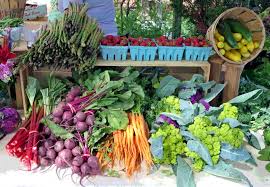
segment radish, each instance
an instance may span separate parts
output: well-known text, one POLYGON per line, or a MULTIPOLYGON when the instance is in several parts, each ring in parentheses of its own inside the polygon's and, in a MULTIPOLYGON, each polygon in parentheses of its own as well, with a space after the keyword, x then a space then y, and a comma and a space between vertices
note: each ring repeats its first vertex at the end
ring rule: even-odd
POLYGON ((76 146, 76 147, 72 149, 72 153, 74 157, 75 155, 75 157, 81 155, 82 153, 82 148, 81 150, 80 146, 76 146))
POLYGON ((86 114, 84 112, 80 111, 78 112, 77 113, 75 117, 76 118, 78 122, 84 122, 86 118, 86 114))
POLYGON ((88 125, 84 122, 77 122, 76 126, 76 130, 78 130, 80 132, 84 132, 88 130, 88 125))
POLYGON ((64 143, 65 147, 70 150, 73 150, 71 149, 75 148, 76 144, 73 139, 66 139, 64 143))
POLYGON ((52 160, 56 158, 56 153, 54 149, 49 149, 48 151, 47 149, 46 155, 48 158, 52 160))
POLYGON ((57 141, 54 146, 54 150, 57 152, 59 152, 63 150, 64 148, 64 142, 62 141, 57 141))

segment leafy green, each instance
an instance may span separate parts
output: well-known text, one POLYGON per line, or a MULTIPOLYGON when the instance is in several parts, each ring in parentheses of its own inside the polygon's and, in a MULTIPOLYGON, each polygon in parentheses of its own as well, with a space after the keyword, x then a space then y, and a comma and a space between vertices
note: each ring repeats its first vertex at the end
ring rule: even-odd
POLYGON ((107 119, 109 124, 113 130, 122 130, 126 129, 127 125, 128 125, 129 121, 127 114, 127 113, 121 110, 108 110, 106 111, 107 119))
POLYGON ((172 76, 169 75, 167 76, 161 80, 160 85, 160 86, 157 90, 157 95, 161 98, 171 95, 175 92, 176 88, 178 88, 178 87, 180 83, 180 81, 172 76))
POLYGON ((246 161, 250 159, 251 157, 250 153, 245 149, 243 148, 237 148, 239 149, 234 148, 228 144, 222 144, 220 155, 220 157, 226 160, 237 161, 246 161))
POLYGON ((259 151, 260 156, 258 158, 259 160, 266 161, 270 161, 270 146, 268 146, 263 149, 259 151))
POLYGON ((151 152, 154 158, 161 159, 163 158, 163 140, 162 136, 160 136, 156 138, 150 138, 149 143, 150 141, 151 147, 150 145, 151 152))
POLYGON ((56 124, 50 120, 46 118, 45 117, 42 121, 43 124, 49 127, 53 134, 57 137, 59 137, 63 139, 69 139, 74 137, 74 135, 62 127, 56 124))

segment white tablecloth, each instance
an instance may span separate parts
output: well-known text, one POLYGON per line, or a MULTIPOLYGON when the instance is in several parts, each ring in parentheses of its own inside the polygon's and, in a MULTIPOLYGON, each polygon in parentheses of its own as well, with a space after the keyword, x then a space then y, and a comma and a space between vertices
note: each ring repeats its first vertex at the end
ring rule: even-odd
MULTIPOLYGON (((18 159, 11 157, 6 153, 5 148, 6 144, 12 136, 11 134, 0 141, 0 186, 3 187, 73 187, 81 185, 72 182, 70 175, 67 176, 60 180, 56 174, 55 168, 49 170, 43 173, 39 171, 33 172, 24 171, 20 170, 20 165, 18 159)), ((128 186, 163 187, 176 187, 176 180, 175 176, 171 176, 167 177, 159 171, 149 175, 145 175, 144 173, 137 174, 134 178, 130 180, 123 176, 119 178, 107 177, 99 176, 94 178, 90 178, 89 181, 84 180, 83 184, 86 186, 107 186, 105 187, 114 186, 128 186)), ((254 187, 270 187, 270 174, 264 169, 266 162, 257 161, 259 167, 256 167, 244 164, 235 166, 238 168, 249 178, 254 187)), ((195 176, 197 187, 242 187, 247 186, 244 184, 236 183, 222 178, 216 177, 203 172, 199 173, 196 173, 195 176)), ((252 153, 254 157, 257 157, 257 151, 249 146, 249 149, 252 153)), ((64 171, 61 171, 60 176, 64 175, 64 171)), ((70 170, 66 171, 66 175, 69 174, 70 170)), ((74 180, 79 180, 78 178, 74 176, 74 180)))

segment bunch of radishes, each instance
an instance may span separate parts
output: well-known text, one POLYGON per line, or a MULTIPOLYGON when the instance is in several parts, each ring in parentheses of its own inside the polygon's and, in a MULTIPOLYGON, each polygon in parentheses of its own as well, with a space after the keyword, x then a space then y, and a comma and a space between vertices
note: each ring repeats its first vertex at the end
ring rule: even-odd
POLYGON ((194 37, 186 38, 184 41, 185 46, 202 47, 207 47, 211 46, 209 42, 203 37, 199 37, 201 36, 197 37, 194 37))
POLYGON ((158 38, 156 38, 157 44, 160 46, 176 46, 181 47, 183 46, 184 38, 182 37, 180 37, 176 39, 169 39, 165 36, 161 36, 158 38))
POLYGON ((104 37, 101 41, 101 45, 110 46, 128 46, 128 40, 126 36, 118 36, 108 35, 104 37))
POLYGON ((150 46, 155 47, 156 45, 156 44, 153 40, 149 38, 145 38, 145 39, 141 37, 137 38, 135 38, 129 37, 129 41, 131 46, 150 46))
POLYGON ((97 175, 101 173, 97 157, 90 155, 89 149, 87 147, 87 141, 85 140, 78 134, 75 135, 74 138, 64 140, 55 137, 48 127, 45 127, 43 131, 45 135, 43 136, 45 137, 38 149, 38 153, 40 158, 40 166, 49 166, 55 164, 58 169, 63 169, 71 167, 73 174, 78 174, 82 179, 87 176, 97 175), (86 146, 81 147, 84 143, 86 146))

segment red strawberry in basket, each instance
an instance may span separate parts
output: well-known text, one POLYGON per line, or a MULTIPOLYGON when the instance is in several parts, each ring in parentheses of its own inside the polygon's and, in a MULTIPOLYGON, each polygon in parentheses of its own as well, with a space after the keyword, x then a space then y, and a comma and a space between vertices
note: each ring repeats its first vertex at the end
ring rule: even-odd
POLYGON ((167 39, 167 37, 165 36, 161 36, 160 35, 159 40, 164 41, 168 40, 167 39))
POLYGON ((147 46, 148 44, 144 41, 142 42, 141 42, 140 46, 147 46))
POLYGON ((112 41, 114 38, 114 36, 112 35, 107 35, 105 38, 108 40, 112 41))
POLYGON ((104 38, 104 39, 101 40, 101 45, 107 45, 108 44, 108 40, 104 38))
POLYGON ((121 37, 120 36, 116 36, 115 38, 114 36, 114 42, 115 44, 119 44, 121 41, 121 37))
POLYGON ((140 37, 137 39, 139 43, 143 42, 143 38, 141 37, 140 37))
POLYGON ((155 42, 152 41, 151 44, 151 46, 155 47, 156 46, 155 42))

